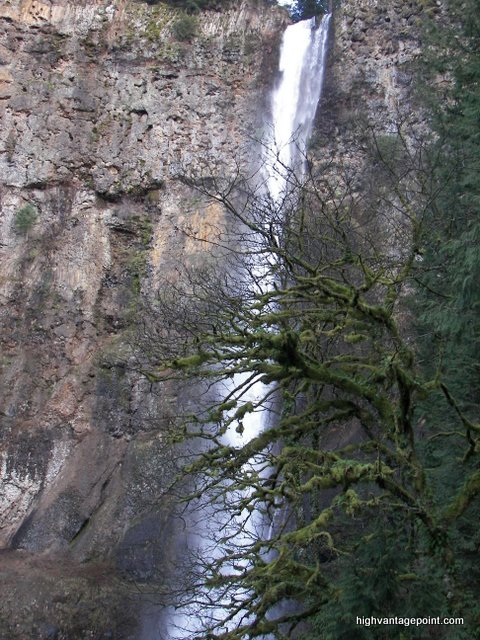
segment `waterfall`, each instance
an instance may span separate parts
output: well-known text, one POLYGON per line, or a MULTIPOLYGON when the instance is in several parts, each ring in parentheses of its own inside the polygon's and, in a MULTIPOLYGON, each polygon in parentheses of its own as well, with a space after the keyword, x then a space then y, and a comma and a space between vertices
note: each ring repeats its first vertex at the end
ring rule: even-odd
MULTIPOLYGON (((265 146, 264 170, 267 195, 274 206, 281 206, 280 202, 289 190, 289 178, 294 171, 297 179, 303 174, 306 158, 306 152, 322 90, 325 68, 328 33, 331 15, 326 13, 317 29, 315 18, 299 22, 287 27, 283 37, 279 65, 279 80, 271 96, 271 118, 269 134, 265 146)), ((240 435, 232 428, 227 435, 228 445, 239 446, 244 444, 260 433, 265 427, 265 416, 267 412, 263 406, 260 411, 248 413, 243 420, 243 431, 240 435)), ((250 387, 241 399, 243 403, 250 402, 254 405, 266 394, 262 384, 258 382, 250 387)), ((263 280, 264 289, 273 286, 270 275, 265 273, 265 265, 254 265, 252 270, 257 280, 263 280)), ((241 374, 228 383, 228 391, 240 386, 249 374, 241 374)))
MULTIPOLYGON (((282 43, 279 70, 279 80, 272 94, 269 135, 265 141, 264 174, 267 196, 272 204, 281 208, 280 203, 289 190, 289 178, 295 171, 297 178, 304 172, 306 151, 322 89, 330 15, 326 15, 317 29, 315 18, 291 25, 285 31, 282 43)), ((222 515, 223 521, 218 522, 210 506, 204 505, 205 513, 204 518, 187 523, 197 553, 212 560, 221 557, 222 549, 215 549, 215 526, 219 532, 232 522, 237 531, 233 544, 240 547, 248 546, 249 542, 257 536, 268 536, 269 525, 260 513, 242 513, 235 516, 227 511, 222 515)), ((224 437, 225 444, 234 447, 241 447, 268 427, 268 407, 258 406, 255 410, 247 413, 242 421, 242 428, 237 430, 233 424, 224 437)), ((235 393, 240 405, 252 404, 255 408, 269 389, 258 380, 249 385, 246 390, 238 391, 249 378, 251 373, 236 374, 216 389, 220 398, 235 393)), ((181 610, 172 614, 168 632, 168 640, 181 640, 200 630, 194 611, 181 610)), ((220 596, 209 614, 218 619, 222 618, 222 606, 226 605, 220 596)), ((261 280, 263 266, 254 264, 255 279, 261 280)), ((267 274, 263 284, 266 289, 272 285, 267 274)), ((209 600, 209 594, 199 594, 198 601, 209 600)), ((259 471, 254 460, 249 468, 255 472, 259 471)), ((233 619, 228 628, 236 623, 233 619)), ((238 570, 238 563, 232 570, 238 570)))
POLYGON ((319 27, 315 30, 315 18, 296 23, 286 29, 283 39, 279 66, 280 76, 279 82, 272 96, 272 116, 270 137, 267 141, 267 157, 266 161, 267 181, 267 189, 273 201, 277 203, 288 188, 288 178, 292 171, 298 173, 303 171, 308 142, 311 134, 324 80, 325 62, 328 36, 331 14, 326 14, 319 27))

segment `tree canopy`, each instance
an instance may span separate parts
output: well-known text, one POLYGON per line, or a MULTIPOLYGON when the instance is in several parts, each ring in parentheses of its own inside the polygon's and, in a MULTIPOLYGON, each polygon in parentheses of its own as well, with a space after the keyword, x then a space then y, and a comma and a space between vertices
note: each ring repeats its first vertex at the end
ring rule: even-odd
POLYGON ((321 15, 328 12, 329 4, 329 0, 293 0, 291 7, 291 14, 294 20, 298 21, 310 18, 319 15, 321 15))

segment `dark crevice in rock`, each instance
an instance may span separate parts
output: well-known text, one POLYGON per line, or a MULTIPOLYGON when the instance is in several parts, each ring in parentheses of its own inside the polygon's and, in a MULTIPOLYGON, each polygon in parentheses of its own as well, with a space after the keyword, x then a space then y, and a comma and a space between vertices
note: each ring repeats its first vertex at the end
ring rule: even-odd
POLYGON ((132 108, 130 112, 140 116, 148 116, 148 112, 146 109, 138 108, 132 108))
POLYGON ((87 517, 82 523, 80 526, 78 530, 73 536, 70 541, 70 545, 73 545, 79 538, 82 535, 89 525, 91 521, 91 517, 87 517))

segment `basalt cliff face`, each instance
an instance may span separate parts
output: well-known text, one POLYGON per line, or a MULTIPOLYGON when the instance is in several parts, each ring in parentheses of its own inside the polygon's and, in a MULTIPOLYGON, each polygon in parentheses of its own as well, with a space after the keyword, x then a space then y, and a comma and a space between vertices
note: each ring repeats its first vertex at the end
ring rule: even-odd
MULTIPOLYGON (((121 600, 111 594, 116 574, 145 582, 168 552, 168 526, 162 519, 158 496, 170 459, 157 428, 168 411, 168 399, 150 393, 147 381, 118 365, 127 329, 139 322, 138 302, 152 290, 157 274, 185 251, 195 251, 176 229, 185 217, 200 224, 219 212, 203 211, 177 178, 214 158, 227 174, 252 137, 258 137, 275 68, 280 37, 288 18, 285 11, 245 2, 222 12, 208 11, 188 23, 191 33, 182 34, 176 26, 183 14, 165 5, 128 1, 57 1, 5 0, 0 8, 0 78, 1 324, 0 386, 2 390, 0 524, 3 602, 0 617, 0 638, 82 637, 104 637, 100 631, 115 633, 112 610, 121 600), (100 579, 99 600, 88 588, 100 579), (78 599, 82 605, 74 615, 69 608, 78 599)), ((127 623, 119 625, 127 638, 127 623)))
POLYGON ((375 137, 379 142, 394 142, 399 133, 411 138, 429 129, 426 115, 416 99, 415 66, 421 53, 424 18, 427 12, 431 17, 441 12, 441 3, 428 0, 390 0, 383 2, 376 0, 354 0, 341 3, 335 15, 331 62, 321 109, 318 114, 316 137, 312 142, 327 163, 333 161, 337 171, 343 172, 361 188, 365 173, 372 169, 367 147, 375 137))
POLYGON ((325 197, 336 201, 335 206, 346 213, 380 252, 396 256, 408 249, 411 235, 407 206, 422 207, 423 196, 414 176, 419 160, 418 149, 427 141, 430 129, 429 118, 418 89, 418 65, 422 55, 422 40, 425 34, 426 19, 445 19, 443 5, 435 0, 356 0, 340 2, 334 14, 329 64, 323 94, 311 143, 313 173, 326 181, 325 197))
MULTIPOLYGON (((1 434, 0 463, 0 571, 2 575, 0 639, 87 638, 141 638, 136 617, 124 604, 133 600, 127 584, 154 580, 170 552, 171 534, 167 510, 159 497, 169 471, 171 452, 162 440, 162 421, 168 420, 172 395, 151 390, 148 381, 127 366, 122 355, 130 328, 141 323, 141 302, 157 287, 158 275, 196 247, 177 230, 186 219, 201 235, 223 213, 214 206, 205 207, 180 178, 212 162, 227 175, 257 155, 254 140, 261 136, 277 62, 281 34, 289 19, 285 11, 246 1, 225 11, 201 13, 184 34, 176 27, 181 14, 165 5, 129 0, 4 0, 0 10, 0 261, 1 330, 0 341, 1 434)), ((318 121, 316 145, 359 178, 365 165, 361 150, 353 144, 361 113, 390 135, 402 109, 408 111, 411 82, 409 64, 419 52, 417 21, 421 6, 396 0, 344 0, 335 16, 324 107, 318 121)))

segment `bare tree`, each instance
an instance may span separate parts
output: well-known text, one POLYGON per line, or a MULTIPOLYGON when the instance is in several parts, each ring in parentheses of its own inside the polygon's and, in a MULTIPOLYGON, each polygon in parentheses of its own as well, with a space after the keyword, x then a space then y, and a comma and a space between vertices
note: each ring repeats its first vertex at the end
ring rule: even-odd
POLYGON ((197 557, 193 578, 182 593, 181 602, 201 612, 202 624, 191 631, 195 637, 231 640, 268 636, 287 638, 319 619, 341 601, 343 568, 357 566, 366 583, 379 573, 388 585, 386 602, 414 601, 417 590, 424 588, 432 568, 442 576, 440 589, 455 591, 454 551, 447 532, 478 493, 478 472, 473 470, 448 504, 436 504, 423 445, 427 438, 449 438, 440 425, 434 433, 424 434, 416 410, 419 399, 439 389, 460 417, 456 437, 463 439, 469 456, 476 454, 480 426, 466 419, 439 375, 425 380, 419 368, 405 301, 420 271, 425 212, 434 208, 439 187, 432 178, 432 159, 421 144, 411 145, 400 127, 394 139, 372 139, 373 167, 368 189, 333 159, 311 167, 305 176, 290 174, 284 199, 275 203, 265 194, 260 176, 223 180, 210 168, 207 175, 188 176, 185 181, 205 198, 220 203, 226 212, 225 224, 209 237, 197 240, 212 245, 211 257, 202 265, 182 265, 174 279, 164 282, 157 299, 145 315, 143 372, 153 382, 194 385, 202 400, 186 405, 172 428, 172 437, 194 438, 194 456, 183 472, 189 477, 189 518, 195 519, 198 535, 210 541, 196 546, 197 557), (398 536, 399 550, 387 571, 361 555, 387 531, 398 536), (269 414, 260 427, 250 427, 263 414, 269 414))

